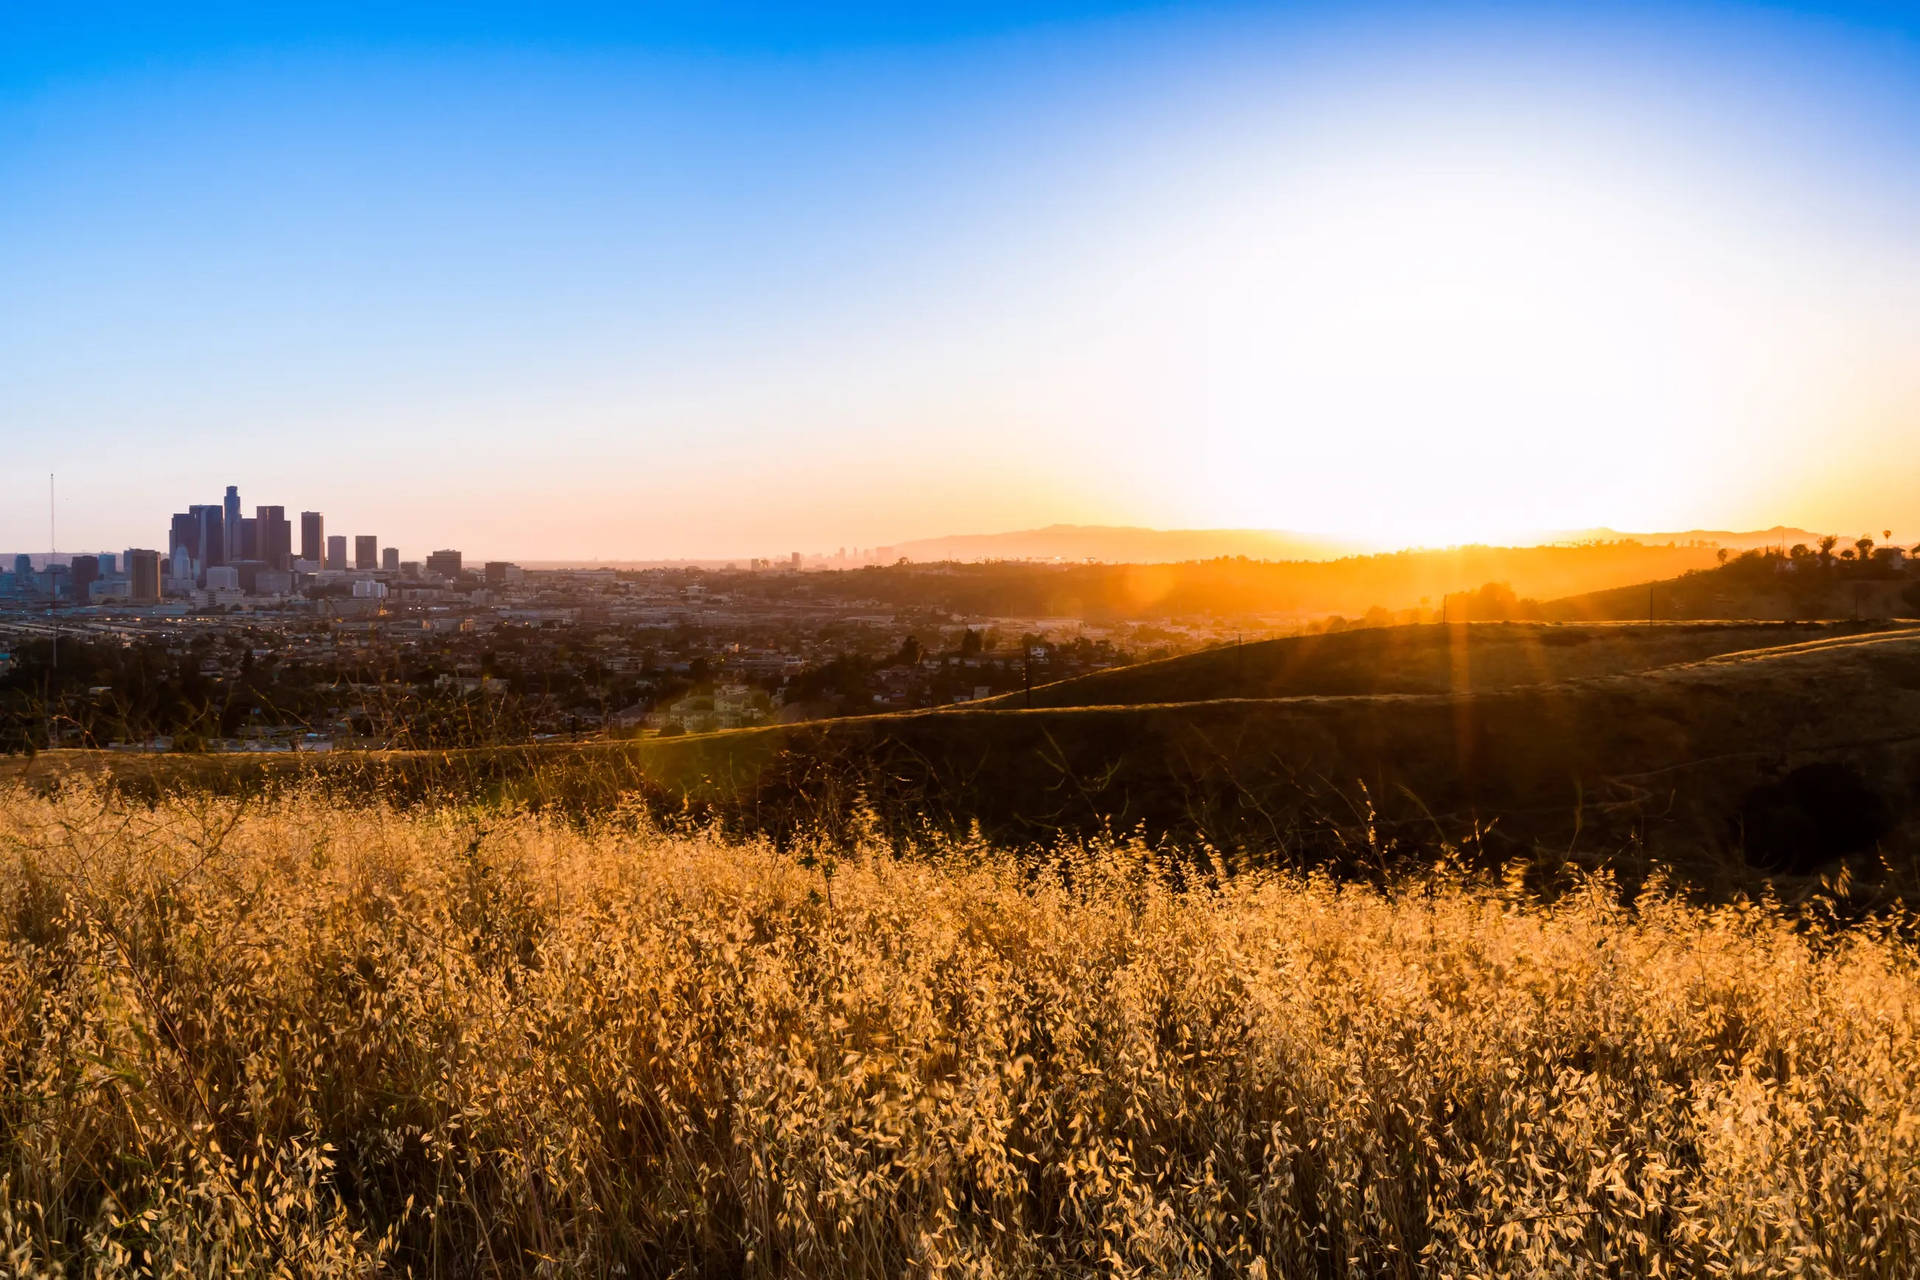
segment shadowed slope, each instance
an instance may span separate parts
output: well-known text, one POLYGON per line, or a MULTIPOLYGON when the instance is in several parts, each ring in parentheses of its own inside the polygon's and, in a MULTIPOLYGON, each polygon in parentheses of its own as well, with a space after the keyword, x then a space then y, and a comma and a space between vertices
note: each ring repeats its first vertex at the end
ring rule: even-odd
MULTIPOLYGON (((1640 849, 1710 867, 1718 856, 1752 848, 1749 825, 1821 821, 1815 806, 1868 796, 1887 818, 1844 849, 1817 851, 1822 858, 1882 847, 1906 859, 1920 781, 1920 632, 1833 639, 1676 665, 1643 674, 1603 676, 1470 694, 1333 695, 1023 711, 963 709, 810 723, 644 742, 320 758, 50 756, 12 769, 44 778, 62 770, 104 771, 154 794, 194 784, 243 790, 309 776, 398 798, 513 799, 582 812, 643 799, 661 813, 690 810, 782 837, 814 828, 849 830, 868 807, 895 836, 978 824, 995 839, 1029 845, 1106 829, 1304 859, 1374 859, 1460 841, 1491 848, 1640 849), (1846 786, 1795 784, 1795 772, 1816 764, 1844 769, 1846 786)), ((1777 841, 1762 859, 1778 870, 1811 871, 1813 864, 1778 865, 1777 841)))
MULTIPOLYGON (((1566 679, 1637 672, 1721 654, 1862 634, 1857 624, 1768 624, 1738 623, 1566 626, 1531 623, 1478 623, 1380 628, 1286 638, 1205 651, 1048 684, 1032 690, 1032 708, 1187 702, 1226 697, 1262 698, 1393 693, 1465 693, 1555 682, 1566 679)), ((1024 707, 1027 695, 1016 692, 973 705, 1000 708, 1024 707)))

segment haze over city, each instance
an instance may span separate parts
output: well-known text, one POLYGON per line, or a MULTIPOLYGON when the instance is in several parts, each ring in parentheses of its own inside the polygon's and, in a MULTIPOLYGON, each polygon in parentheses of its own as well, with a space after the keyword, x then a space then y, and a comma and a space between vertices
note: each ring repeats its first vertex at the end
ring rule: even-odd
POLYGON ((412 9, 27 5, 0 16, 0 549, 45 548, 47 473, 60 473, 63 548, 147 547, 181 503, 216 501, 225 483, 411 548, 530 559, 755 557, 1067 523, 1296 530, 1373 546, 1521 540, 1563 529, 1920 528, 1920 239, 1920 24, 1905 6, 1296 6, 947 6, 820 11, 505 5, 412 9))

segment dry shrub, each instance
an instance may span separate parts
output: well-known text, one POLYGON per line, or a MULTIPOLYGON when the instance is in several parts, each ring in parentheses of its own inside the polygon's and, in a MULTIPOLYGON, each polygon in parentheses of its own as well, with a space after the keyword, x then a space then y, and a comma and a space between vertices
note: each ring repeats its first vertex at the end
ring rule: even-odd
POLYGON ((259 802, 181 797, 143 808, 80 789, 49 799, 12 791, 0 808, 0 1273, 599 1275, 1913 1275, 1920 1262, 1920 954, 1897 925, 1828 929, 1755 904, 1703 909, 1657 889, 1625 907, 1604 880, 1550 903, 1436 874, 1385 893, 1296 876, 1252 874, 1177 889, 1141 848, 1068 850, 1046 871, 964 843, 923 861, 872 853, 812 860, 611 818, 590 830, 512 811, 400 811, 297 795, 259 802))

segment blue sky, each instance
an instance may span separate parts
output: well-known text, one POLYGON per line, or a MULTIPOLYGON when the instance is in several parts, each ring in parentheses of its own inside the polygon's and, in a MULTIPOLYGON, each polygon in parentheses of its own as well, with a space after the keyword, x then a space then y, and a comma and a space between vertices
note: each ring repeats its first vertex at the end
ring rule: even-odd
POLYGON ((24 4, 0 14, 0 547, 41 547, 46 472, 61 473, 63 544, 153 545, 169 512, 239 482, 247 501, 327 510, 333 530, 518 557, 766 554, 1061 521, 1197 526, 1262 525, 1435 542, 1589 524, 1920 527, 1920 361, 1920 23, 1900 7, 1148 6, 89 6, 24 4))

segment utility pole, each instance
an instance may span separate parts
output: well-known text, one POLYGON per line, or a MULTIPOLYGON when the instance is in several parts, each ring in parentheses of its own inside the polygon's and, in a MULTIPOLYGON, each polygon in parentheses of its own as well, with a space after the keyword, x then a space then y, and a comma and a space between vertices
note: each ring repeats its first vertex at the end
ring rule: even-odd
POLYGON ((47 578, 49 589, 48 613, 50 628, 51 658, 43 696, 47 718, 47 745, 50 750, 55 747, 55 719, 52 688, 57 670, 59 636, 56 593, 57 582, 53 573, 53 557, 57 548, 56 508, 54 474, 49 472, 49 555, 47 563, 47 578))
POLYGON ((55 475, 49 472, 49 555, 47 566, 49 593, 49 617, 52 630, 52 651, 51 668, 57 671, 59 633, 56 596, 57 584, 53 573, 54 557, 57 550, 57 538, 55 484, 55 475))

